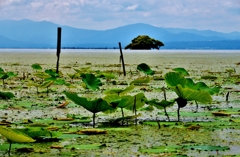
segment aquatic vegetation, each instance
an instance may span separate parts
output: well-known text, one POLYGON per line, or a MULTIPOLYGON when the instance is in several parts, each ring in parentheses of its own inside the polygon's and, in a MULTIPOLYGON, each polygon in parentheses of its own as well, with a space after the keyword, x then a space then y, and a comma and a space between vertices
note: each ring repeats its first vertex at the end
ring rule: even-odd
POLYGON ((102 83, 99 78, 95 77, 95 75, 91 74, 82 74, 81 77, 82 77, 82 81, 83 81, 85 86, 84 87, 88 89, 96 90, 99 89, 100 86, 102 86, 102 83))
POLYGON ((188 101, 194 101, 192 100, 199 102, 206 104, 206 103, 210 103, 212 102, 212 98, 209 92, 208 92, 204 90, 196 90, 194 87, 196 86, 186 86, 187 82, 188 82, 186 78, 179 73, 174 72, 170 72, 165 75, 165 80, 167 84, 178 96, 179 97, 174 100, 177 102, 178 106, 178 122, 180 119, 180 108, 182 108, 186 106, 188 101))
POLYGON ((42 70, 43 69, 40 64, 34 63, 36 64, 32 64, 31 66, 33 69, 37 71, 38 70, 42 70))
POLYGON ((65 95, 71 100, 75 103, 83 107, 89 111, 93 113, 93 127, 95 127, 95 121, 96 113, 101 112, 105 112, 103 111, 110 110, 112 108, 106 101, 101 98, 96 99, 91 101, 92 100, 87 100, 87 98, 81 97, 80 98, 77 94, 67 93, 66 91, 65 95))
POLYGON ((9 92, 0 92, 0 98, 2 99, 6 99, 4 100, 10 99, 15 97, 13 93, 9 92))
POLYGON ((11 148, 12 142, 23 143, 35 142, 35 140, 30 137, 22 132, 18 131, 18 130, 5 127, 0 126, 0 134, 7 138, 8 139, 10 143, 8 153, 10 155, 11 148))
POLYGON ((142 63, 138 65, 137 68, 140 72, 141 71, 147 75, 153 75, 155 72, 149 67, 150 66, 145 63, 142 63))
MULTIPOLYGON (((92 70, 84 64, 74 63, 73 67, 69 65, 62 73, 57 74, 54 69, 34 69, 27 73, 28 77, 24 79, 17 77, 5 83, 9 87, 0 92, 0 99, 10 99, 6 101, 0 101, 1 109, 1 124, 10 128, 19 127, 13 132, 18 132, 38 141, 30 144, 11 143, 11 153, 16 156, 26 155, 27 151, 33 155, 38 155, 49 156, 53 153, 59 156, 63 155, 70 156, 76 155, 89 156, 95 155, 106 156, 116 156, 120 154, 124 156, 186 156, 204 152, 206 157, 218 153, 222 155, 230 154, 238 155, 240 151, 233 149, 240 144, 237 140, 239 129, 239 108, 235 108, 239 102, 239 88, 233 83, 237 82, 238 76, 236 67, 236 74, 227 79, 226 71, 208 72, 211 76, 216 76, 217 80, 201 78, 203 74, 190 69, 191 75, 183 68, 166 67, 160 74, 149 67, 154 73, 154 77, 142 71, 146 76, 140 77, 139 72, 132 72, 131 76, 121 77, 116 77, 119 73, 120 65, 116 64, 111 65, 91 64, 92 70), (225 92, 231 93, 231 99, 227 103, 221 99, 225 92), (45 89, 36 96, 29 86, 45 89), (194 102, 199 102, 200 106, 198 113, 194 111, 194 102), (174 122, 174 118, 180 120, 180 109, 181 111, 181 122, 174 122), (46 95, 46 89, 52 93, 46 95), (96 129, 88 129, 93 125, 96 129), (80 88, 83 83, 85 89, 80 88), (175 109, 174 103, 178 105, 175 109)), ((4 151, 9 150, 9 143, 0 140, 0 157, 4 151)), ((136 65, 127 65, 133 70, 136 65)), ((17 73, 22 72, 18 69, 17 73)))

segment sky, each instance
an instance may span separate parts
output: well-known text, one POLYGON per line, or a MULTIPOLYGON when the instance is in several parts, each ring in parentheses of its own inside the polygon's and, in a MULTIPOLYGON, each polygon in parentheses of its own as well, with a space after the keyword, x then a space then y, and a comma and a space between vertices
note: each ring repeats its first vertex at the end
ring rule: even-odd
POLYGON ((227 32, 240 31, 240 0, 0 0, 0 20, 7 19, 17 20, 28 19, 35 21, 49 21, 61 25, 65 25, 84 29, 105 30, 136 23, 144 23, 159 27, 196 29, 203 30, 213 30, 221 32, 227 32))

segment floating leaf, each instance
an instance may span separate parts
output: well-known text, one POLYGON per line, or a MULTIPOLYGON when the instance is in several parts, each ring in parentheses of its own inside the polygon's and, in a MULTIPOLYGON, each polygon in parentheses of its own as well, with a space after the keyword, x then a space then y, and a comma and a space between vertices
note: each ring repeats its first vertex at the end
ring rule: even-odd
POLYGON ((223 151, 231 149, 230 148, 226 146, 215 146, 201 145, 197 145, 195 146, 183 146, 184 149, 195 150, 210 151, 223 151))
POLYGON ((147 77, 142 77, 138 78, 130 83, 131 84, 136 84, 134 85, 139 84, 148 83, 152 80, 151 79, 148 75, 147 77))
POLYGON ((45 82, 38 87, 40 88, 47 88, 51 86, 54 82, 55 81, 47 81, 45 82))
POLYGON ((146 149, 140 149, 141 152, 148 153, 177 153, 179 151, 181 147, 179 146, 156 146, 146 149))
POLYGON ((146 63, 142 63, 138 65, 137 68, 138 70, 143 72, 148 75, 153 75, 155 72, 152 70, 151 69, 146 63))
POLYGON ((88 149, 92 150, 93 149, 101 149, 102 147, 106 147, 106 145, 104 144, 100 144, 96 143, 96 144, 82 145, 74 144, 76 145, 69 145, 65 147, 68 148, 74 149, 72 148, 79 149, 88 150, 88 149))

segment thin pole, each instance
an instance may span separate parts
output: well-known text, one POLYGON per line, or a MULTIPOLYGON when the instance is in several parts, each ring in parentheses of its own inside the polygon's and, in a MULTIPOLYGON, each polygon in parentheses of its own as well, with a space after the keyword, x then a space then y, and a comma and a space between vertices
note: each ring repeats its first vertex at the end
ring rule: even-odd
POLYGON ((125 67, 124 60, 121 46, 121 42, 119 42, 120 56, 121 62, 122 60, 122 64, 124 75, 125 77, 126 75, 125 67))
POLYGON ((61 50, 61 27, 58 27, 57 36, 57 54, 56 52, 57 58, 56 73, 60 72, 59 71, 59 62, 61 50))

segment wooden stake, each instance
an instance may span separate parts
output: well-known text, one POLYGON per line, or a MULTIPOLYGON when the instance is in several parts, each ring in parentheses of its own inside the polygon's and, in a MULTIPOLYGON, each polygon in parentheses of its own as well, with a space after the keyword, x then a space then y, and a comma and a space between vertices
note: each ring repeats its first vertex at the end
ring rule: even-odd
POLYGON ((57 36, 57 54, 56 52, 57 58, 56 73, 60 72, 59 71, 59 62, 61 50, 61 27, 58 27, 57 36))
POLYGON ((124 60, 121 46, 121 42, 119 42, 120 56, 121 62, 122 60, 122 64, 124 75, 125 77, 126 75, 125 67, 124 60))

